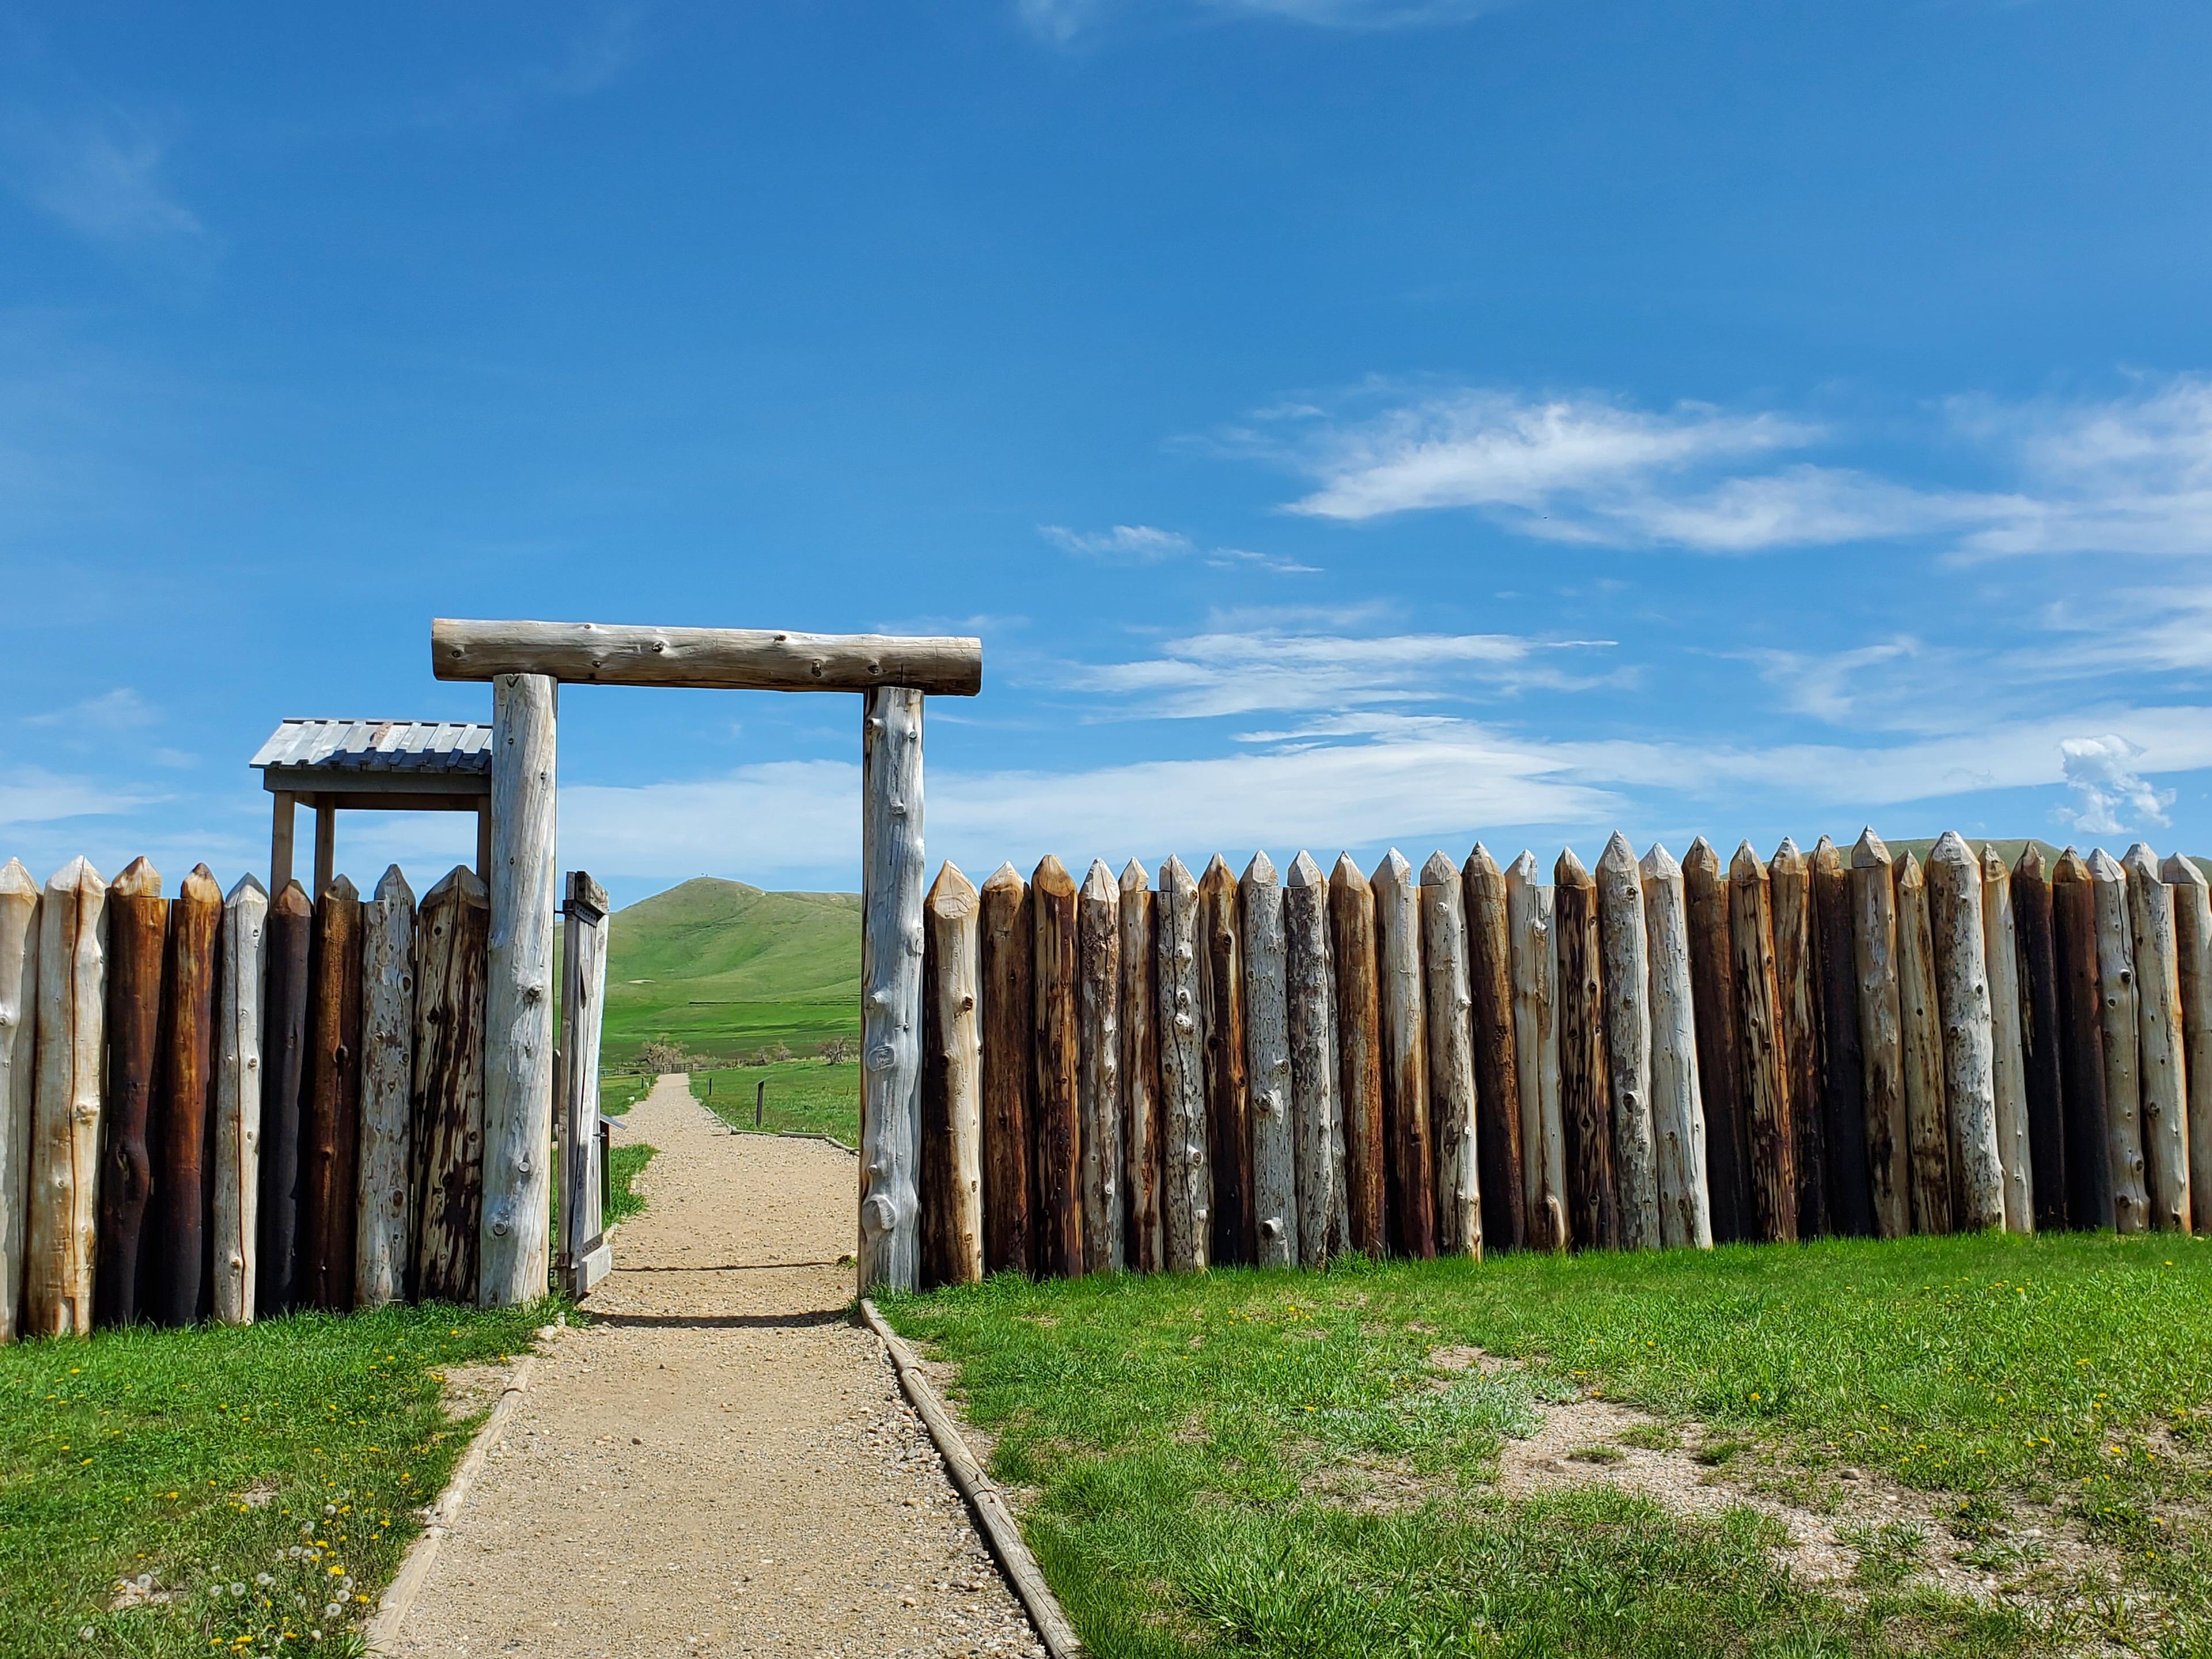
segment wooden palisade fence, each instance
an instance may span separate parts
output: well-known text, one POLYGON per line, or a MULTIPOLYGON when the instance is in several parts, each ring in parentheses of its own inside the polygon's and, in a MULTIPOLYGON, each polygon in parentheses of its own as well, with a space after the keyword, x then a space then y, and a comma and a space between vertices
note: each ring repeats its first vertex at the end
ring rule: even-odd
POLYGON ((1438 852, 1417 871, 1394 849, 1366 876, 1343 856, 1329 877, 1303 851, 1282 875, 1262 853, 1237 878, 1218 855, 1198 878, 1171 857, 1158 873, 1094 862, 1080 884, 1050 855, 1028 879, 1007 865, 977 890, 947 864, 927 896, 920 1194, 923 1282, 967 1283, 1002 1269, 1045 1275, 1322 1263, 1340 1254, 1480 1256, 1486 1249, 1632 1249, 1976 1230, 2212 1228, 2212 885, 2191 860, 2067 853, 2051 866, 2032 843, 2015 862, 1947 833, 1923 859, 1892 852, 1869 830, 1848 852, 1822 836, 1808 855, 1787 839, 1765 860, 1746 842, 1727 860, 1700 837, 1681 860, 1613 836, 1593 872, 1567 850, 1545 884, 1528 852, 1504 868, 1479 844, 1462 865, 1438 852))

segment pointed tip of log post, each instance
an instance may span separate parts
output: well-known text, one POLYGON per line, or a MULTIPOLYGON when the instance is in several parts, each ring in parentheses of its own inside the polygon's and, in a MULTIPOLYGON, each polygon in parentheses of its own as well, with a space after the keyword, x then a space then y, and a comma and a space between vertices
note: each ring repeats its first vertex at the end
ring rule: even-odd
POLYGON ((2067 882, 2085 882, 2090 878, 2087 865, 2075 848, 2070 845, 2064 848, 2052 868, 2051 879, 2054 884, 2067 882))
POLYGON ((1770 876, 1796 876, 1804 873, 1808 868, 1808 860, 1791 836, 1784 835, 1768 862, 1770 876))
POLYGON ((1330 882, 1332 888, 1357 892, 1370 890, 1370 882, 1347 851, 1341 853, 1332 870, 1330 882))
POLYGON ((1177 855, 1170 854, 1161 866, 1159 885, 1161 892, 1179 894, 1194 891, 1198 884, 1177 855))
POLYGON ((2100 882, 2125 884, 2126 869, 2100 846, 2093 850, 2087 862, 2087 868, 2091 879, 2100 882))
POLYGON ((1571 848, 1563 848, 1555 863, 1553 878, 1556 886, 1577 890, 1594 888, 1594 883, 1590 874, 1571 848))
POLYGON ((399 865, 393 862, 387 869, 376 885, 374 895, 376 902, 390 906, 403 906, 411 909, 415 904, 415 895, 399 865))
POLYGON ((1273 885, 1279 883, 1279 876, 1276 868, 1262 849, 1255 853, 1240 880, 1240 884, 1253 885, 1273 885))
POLYGON ((1120 892, 1119 885, 1109 866, 1102 860, 1095 859, 1087 872, 1080 890, 1080 897, 1085 902, 1118 906, 1120 892))
POLYGON ((1408 862, 1396 848, 1393 847, 1388 849, 1370 877, 1370 885, 1379 888, 1405 889, 1413 884, 1413 871, 1408 862))
POLYGON ((1504 872, 1504 878, 1510 885, 1533 885, 1540 884, 1540 871, 1532 851, 1524 848, 1507 866, 1504 872))
POLYGON ((1685 872, 1696 872, 1702 876, 1718 880, 1723 868, 1717 851, 1705 837, 1701 835, 1694 838, 1680 862, 1685 872))
POLYGON ((1292 861, 1285 876, 1285 884, 1290 887, 1302 889, 1319 889, 1328 884, 1319 866, 1309 851, 1301 849, 1292 861))
POLYGON ((1674 880, 1681 876, 1680 866, 1663 843, 1656 840, 1638 864, 1638 872, 1645 882, 1674 880))
POLYGON ((1493 856, 1484 843, 1478 840, 1462 866, 1463 879, 1498 878, 1502 873, 1493 856))
POLYGON ((1142 862, 1133 855, 1124 866, 1118 878, 1120 893, 1126 896, 1149 891, 1151 882, 1150 874, 1142 862))
POLYGON ((1872 830, 1870 826, 1863 829, 1853 848, 1851 863, 1854 869, 1872 869, 1891 866, 1893 861, 1886 843, 1872 830))
POLYGON ((105 893, 107 882, 85 856, 78 855, 59 868, 46 880, 46 891, 55 893, 82 892, 97 890, 105 893))
POLYGON ((2170 885, 2203 888, 2211 884, 2196 860, 2178 853, 2167 857, 2161 866, 2161 878, 2170 885))
POLYGON ((1984 884, 2008 879, 2009 871, 1998 851, 1996 842, 1984 842, 1979 864, 1980 874, 1984 884))
POLYGON ((2038 882, 2047 881, 2049 874, 2040 848, 2033 840, 2029 840, 2012 869, 2014 877, 2038 882))
MULTIPOLYGON (((461 900, 472 905, 489 905, 489 890, 483 879, 467 865, 456 866, 437 882, 422 899, 424 907, 451 894, 458 894, 461 900)), ((295 879, 287 886, 287 893, 300 887, 295 879)))
POLYGON ((2123 867, 2133 880, 2154 885, 2162 884, 2164 878, 2160 873, 2157 856, 2146 843, 2139 841, 2132 845, 2121 860, 2123 867))
POLYGON ((1011 861, 1006 861, 984 881, 982 890, 986 892, 995 892, 1012 888, 1018 893, 1026 890, 1026 882, 1011 861))
POLYGON ((322 896, 324 901, 358 902, 358 891, 349 878, 342 873, 335 874, 324 890, 322 896))
MULTIPOLYGON (((271 902, 271 912, 276 915, 295 916, 310 916, 313 908, 301 882, 296 878, 289 881, 271 902)), ((443 887, 453 882, 453 878, 450 876, 440 886, 443 887)))
POLYGON ((1924 870, 1917 855, 1908 850, 1893 866, 1893 880, 1899 893, 1909 891, 1917 892, 1924 889, 1924 870))
POLYGON ((975 907, 978 896, 975 888, 957 865, 947 860, 941 866, 937 877, 925 896, 925 907, 932 915, 948 919, 963 918, 975 907))
POLYGON ((120 897, 160 897, 162 891, 162 879, 157 869, 143 855, 131 860, 114 879, 108 888, 112 896, 120 897))
POLYGON ((1432 853, 1422 867, 1420 879, 1424 886, 1456 885, 1461 878, 1461 871, 1442 850, 1432 853))
POLYGON ((1945 830, 1931 848, 1929 858, 1929 864, 1940 863, 1972 872, 1978 872, 1978 862, 1967 843, 1955 830, 1945 830))
POLYGON ((1816 872, 1831 874, 1841 872, 1844 868, 1839 849, 1831 837, 1823 833, 1817 840, 1808 861, 1816 872))
POLYGON ((40 890, 37 884, 20 859, 10 857, 4 866, 0 866, 0 896, 35 896, 40 890))
MULTIPOLYGON (((265 901, 267 896, 265 886, 258 876, 250 872, 241 875, 225 897, 225 904, 235 903, 249 894, 258 894, 265 901)), ((4 872, 0 872, 0 890, 4 890, 4 872)))
POLYGON ((1036 866, 1031 878, 1031 886, 1040 893, 1056 897, 1073 896, 1076 890, 1075 883, 1056 854, 1047 854, 1036 866))
POLYGON ((1225 883, 1233 886, 1236 880, 1224 856, 1218 853, 1212 855, 1204 868, 1200 878, 1200 887, 1225 883))
POLYGON ((179 884, 179 897, 204 903, 221 904, 224 896, 219 884, 204 862, 197 864, 179 884))
POLYGON ((1622 878, 1638 874, 1638 864, 1632 845, 1624 832, 1616 830, 1610 836, 1600 857, 1597 866, 1600 872, 1622 878))
POLYGON ((1767 867, 1759 859, 1749 841, 1741 841, 1729 862, 1729 873, 1731 882, 1739 885, 1755 885, 1768 878, 1767 867))

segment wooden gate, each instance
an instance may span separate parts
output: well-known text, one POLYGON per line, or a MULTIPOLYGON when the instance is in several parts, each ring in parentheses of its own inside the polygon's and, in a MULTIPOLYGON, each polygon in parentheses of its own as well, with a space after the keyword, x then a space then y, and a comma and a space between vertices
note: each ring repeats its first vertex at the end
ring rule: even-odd
POLYGON ((587 872, 572 871, 568 877, 562 943, 561 1080, 558 1139, 560 1157, 559 1238, 556 1258, 556 1282, 570 1297, 581 1300, 611 1269, 611 1253, 602 1230, 606 1172, 606 1131, 599 1109, 599 1068, 610 908, 607 894, 587 872))

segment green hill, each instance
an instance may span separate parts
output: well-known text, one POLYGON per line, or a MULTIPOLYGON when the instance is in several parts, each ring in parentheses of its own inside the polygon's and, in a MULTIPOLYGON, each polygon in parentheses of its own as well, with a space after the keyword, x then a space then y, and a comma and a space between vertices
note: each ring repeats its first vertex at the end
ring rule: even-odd
POLYGON ((631 1064, 644 1041, 663 1036, 695 1052, 732 1060, 780 1042, 805 1053, 826 1038, 859 1035, 860 902, 855 894, 767 891, 734 881, 701 877, 618 911, 611 917, 604 1050, 610 1070, 631 1064))

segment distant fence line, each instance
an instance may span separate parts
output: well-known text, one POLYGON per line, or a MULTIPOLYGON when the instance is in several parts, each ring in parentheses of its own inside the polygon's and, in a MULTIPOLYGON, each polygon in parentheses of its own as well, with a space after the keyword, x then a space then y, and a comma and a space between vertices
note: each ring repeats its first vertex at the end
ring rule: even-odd
POLYGON ((1304 852, 1281 873, 1260 853, 1238 878, 1218 854, 1196 879, 1174 858, 1159 872, 1093 862, 1080 884, 1050 855, 1026 881, 1009 864, 977 888, 948 863, 924 902, 925 1030, 919 1181, 923 1283, 969 1282, 989 1272, 1194 1271, 1212 1264, 1320 1265, 1336 1254, 1480 1256, 1486 1249, 1635 1249, 1990 1229, 2212 1229, 2212 891, 2194 862, 2145 848, 2045 860, 2033 842, 2014 864, 1946 833, 1927 857, 1895 857, 1870 830, 1846 853, 1823 836, 1808 857, 1788 839, 1765 860, 1744 842, 1728 864, 1700 837, 1679 863, 1658 844, 1640 860, 1616 833, 1592 871, 1564 851, 1547 882, 1528 851, 1503 868, 1480 843, 1462 864, 1437 852, 1417 872, 1394 848, 1369 875, 1343 855, 1328 875, 1304 852))

